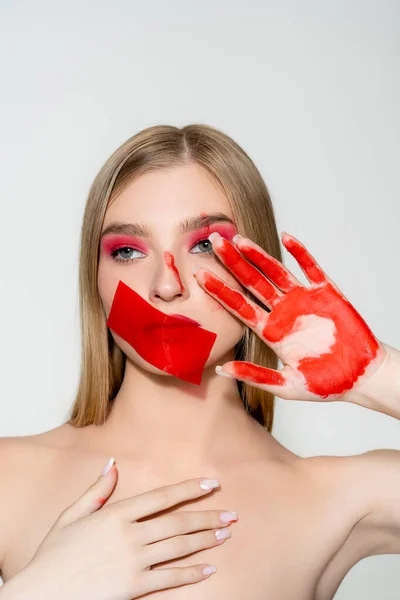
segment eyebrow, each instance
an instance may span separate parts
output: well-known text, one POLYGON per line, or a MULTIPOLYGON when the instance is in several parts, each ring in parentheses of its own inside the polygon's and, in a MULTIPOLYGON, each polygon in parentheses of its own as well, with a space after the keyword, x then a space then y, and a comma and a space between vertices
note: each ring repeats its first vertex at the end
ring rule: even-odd
MULTIPOLYGON (((229 223, 236 226, 235 222, 230 217, 223 213, 216 212, 206 214, 208 215, 189 217, 182 219, 179 223, 179 230, 182 235, 211 225, 215 223, 222 222, 229 223)), ((153 235, 151 228, 144 224, 136 223, 113 222, 105 228, 101 235, 101 237, 111 234, 121 234, 131 236, 142 237, 151 239, 153 235)))

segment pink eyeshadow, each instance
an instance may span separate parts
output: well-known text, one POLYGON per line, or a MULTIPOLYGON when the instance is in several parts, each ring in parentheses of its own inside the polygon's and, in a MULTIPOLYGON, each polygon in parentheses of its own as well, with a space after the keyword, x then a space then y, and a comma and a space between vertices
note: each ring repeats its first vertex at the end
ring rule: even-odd
POLYGON ((197 242, 208 237, 212 232, 218 232, 221 236, 229 241, 231 241, 234 236, 237 232, 237 227, 228 223, 226 224, 220 223, 222 224, 213 224, 209 226, 202 228, 191 234, 188 238, 188 243, 190 247, 193 246, 197 242))
POLYGON ((145 253, 149 252, 148 251, 147 246, 141 241, 135 238, 124 236, 107 236, 102 240, 101 245, 102 251, 110 255, 115 250, 122 247, 131 247, 145 253))

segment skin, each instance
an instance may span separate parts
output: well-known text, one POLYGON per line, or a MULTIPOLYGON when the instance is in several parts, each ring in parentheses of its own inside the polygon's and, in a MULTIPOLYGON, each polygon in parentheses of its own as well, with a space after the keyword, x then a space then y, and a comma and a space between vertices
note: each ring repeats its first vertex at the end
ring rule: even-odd
MULTIPOLYGON (((195 165, 149 173, 130 184, 107 210, 103 232, 115 221, 147 224, 153 234, 151 239, 135 239, 137 261, 117 264, 109 255, 115 247, 115 233, 101 245, 98 287, 105 315, 109 315, 118 284, 121 280, 153 307, 168 315, 179 313, 193 319, 217 335, 199 385, 193 385, 158 368, 138 354, 128 342, 113 332, 114 339, 127 356, 126 373, 106 424, 77 430, 67 424, 35 436, 0 439, 3 491, 0 508, 0 553, 3 577, 6 581, 23 570, 60 512, 88 488, 110 456, 117 458, 118 483, 108 503, 192 477, 217 478, 222 486, 210 495, 170 511, 219 509, 238 512, 238 521, 231 526, 232 537, 223 545, 169 562, 174 567, 201 563, 215 564, 218 572, 200 584, 151 594, 152 600, 216 600, 220 598, 264 600, 267 595, 278 600, 330 600, 348 570, 362 558, 376 554, 400 552, 400 520, 396 519, 400 497, 398 453, 383 450, 354 457, 315 457, 303 459, 282 446, 245 412, 234 378, 218 376, 214 369, 218 363, 228 370, 245 326, 259 327, 251 313, 233 314, 244 302, 245 285, 253 294, 257 285, 264 295, 268 284, 254 280, 254 272, 243 263, 240 273, 225 265, 218 248, 226 242, 212 243, 215 253, 202 257, 189 251, 199 238, 196 232, 180 235, 178 224, 182 217, 205 216, 216 211, 232 216, 228 201, 206 172, 195 165), (204 267, 218 283, 220 288, 205 289, 204 267), (227 290, 240 303, 234 308, 218 290, 227 290)), ((298 284, 275 264, 275 277, 281 278, 279 290, 270 296, 272 314, 298 284), (285 291, 285 283, 295 287, 285 291)), ((332 325, 322 328, 323 335, 314 335, 314 359, 332 342, 332 325)), ((296 345, 292 380, 301 390, 322 398, 307 388, 304 373, 294 368, 298 363, 300 344, 296 345)), ((218 231, 231 242, 235 231, 218 231)), ((200 233, 210 235, 216 227, 210 225, 200 233)), ((129 246, 133 241, 125 236, 120 245, 129 246)), ((258 313, 264 327, 266 311, 258 313)), ((295 305, 288 312, 295 321, 295 305)))
POLYGON ((272 348, 284 365, 281 372, 246 362, 231 362, 226 364, 221 372, 287 399, 310 400, 332 400, 343 399, 346 393, 356 385, 364 384, 379 368, 384 361, 386 353, 384 346, 379 343, 366 323, 338 288, 328 277, 303 245, 292 236, 283 233, 282 242, 286 248, 297 260, 311 285, 306 288, 286 269, 251 240, 238 237, 236 247, 216 234, 211 234, 213 249, 221 261, 252 294, 262 301, 269 310, 263 309, 214 275, 202 269, 195 274, 199 283, 228 310, 239 318, 272 348))

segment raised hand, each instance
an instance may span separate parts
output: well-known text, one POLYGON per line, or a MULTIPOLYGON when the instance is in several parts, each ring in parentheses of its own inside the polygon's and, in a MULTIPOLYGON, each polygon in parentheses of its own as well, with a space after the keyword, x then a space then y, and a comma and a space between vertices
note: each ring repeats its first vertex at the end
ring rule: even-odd
POLYGON ((267 309, 262 308, 243 293, 233 289, 213 273, 201 268, 196 268, 195 277, 203 289, 256 333, 277 355, 284 367, 279 371, 244 361, 230 361, 215 370, 220 374, 232 377, 285 399, 329 401, 346 399, 346 393, 364 382, 379 368, 385 357, 385 348, 376 338, 366 323, 336 285, 326 274, 304 246, 293 236, 282 233, 282 244, 294 256, 311 285, 306 287, 278 261, 249 239, 237 235, 233 239, 236 247, 216 232, 209 236, 215 254, 245 288, 265 305, 267 309))

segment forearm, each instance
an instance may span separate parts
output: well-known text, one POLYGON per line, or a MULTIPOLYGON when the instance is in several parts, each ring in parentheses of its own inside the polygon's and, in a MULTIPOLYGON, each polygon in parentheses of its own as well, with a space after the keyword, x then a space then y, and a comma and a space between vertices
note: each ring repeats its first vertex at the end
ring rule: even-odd
POLYGON ((395 418, 400 419, 400 351, 386 344, 380 343, 386 349, 386 356, 384 361, 374 374, 369 378, 361 388, 355 388, 349 397, 349 401, 372 410, 386 414, 395 418))

